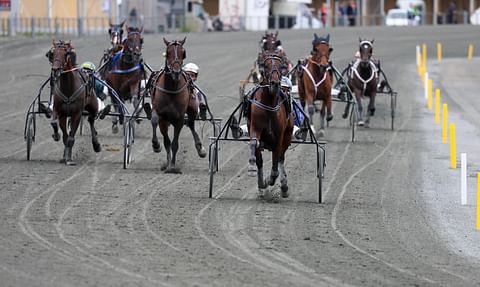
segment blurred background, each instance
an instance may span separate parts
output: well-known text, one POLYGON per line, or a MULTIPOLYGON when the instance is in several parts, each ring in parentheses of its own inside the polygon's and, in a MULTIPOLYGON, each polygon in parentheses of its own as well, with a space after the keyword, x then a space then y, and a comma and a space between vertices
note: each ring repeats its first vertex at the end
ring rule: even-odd
POLYGON ((404 26, 458 24, 480 24, 480 0, 308 0, 0 0, 0 36, 14 36, 19 34, 28 36, 51 35, 82 35, 105 34, 110 22, 115 24, 125 20, 128 26, 143 26, 146 33, 164 33, 214 31, 259 31, 271 29, 305 29, 341 26, 404 26))

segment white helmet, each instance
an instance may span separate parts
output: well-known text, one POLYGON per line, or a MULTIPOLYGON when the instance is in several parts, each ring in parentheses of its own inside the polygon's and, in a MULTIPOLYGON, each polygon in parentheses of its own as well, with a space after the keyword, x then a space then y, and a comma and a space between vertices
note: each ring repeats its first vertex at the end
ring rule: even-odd
POLYGON ((199 68, 196 64, 192 63, 188 63, 183 67, 184 71, 188 72, 192 72, 196 74, 198 74, 199 68))

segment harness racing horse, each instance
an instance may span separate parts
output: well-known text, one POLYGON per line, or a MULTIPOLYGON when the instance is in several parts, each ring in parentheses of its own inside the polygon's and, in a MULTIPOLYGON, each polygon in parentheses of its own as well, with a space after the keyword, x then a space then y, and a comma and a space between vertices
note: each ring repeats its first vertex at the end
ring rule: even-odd
POLYGON ((93 148, 95 152, 101 152, 101 147, 97 138, 97 133, 94 126, 94 122, 98 111, 98 103, 94 91, 93 78, 84 73, 81 69, 76 68, 76 53, 74 48, 70 42, 65 42, 61 41, 57 42, 53 41, 53 46, 46 55, 52 65, 50 78, 53 97, 53 115, 51 124, 54 131, 53 137, 55 141, 59 141, 58 125, 59 124, 63 134, 64 154, 61 162, 70 165, 76 165, 72 158, 72 150, 75 140, 75 135, 81 121, 82 114, 84 110, 88 111, 88 121, 90 126, 93 148), (71 118, 70 130, 67 132, 67 117, 71 118))
MULTIPOLYGON (((127 27, 128 34, 126 38, 122 43, 120 51, 114 55, 105 71, 105 77, 106 83, 114 89, 122 102, 133 100, 133 105, 136 107, 138 103, 139 99, 141 81, 145 76, 142 57, 142 51, 143 39, 141 34, 144 28, 127 27)), ((118 119, 114 117, 112 120, 112 129, 113 133, 118 133, 118 119)), ((123 116, 120 116, 120 124, 123 124, 123 116)), ((111 97, 114 102, 116 97, 111 97)))
POLYGON ((183 46, 187 37, 180 41, 167 41, 164 37, 164 42, 166 46, 165 63, 164 69, 152 75, 147 84, 147 88, 152 96, 152 111, 151 122, 153 131, 152 140, 152 147, 155 152, 160 152, 161 148, 156 133, 157 125, 163 137, 167 158, 167 162, 160 168, 167 173, 181 173, 181 169, 176 166, 176 157, 178 149, 178 144, 179 136, 184 124, 185 114, 187 114, 187 124, 193 136, 198 155, 203 158, 207 155, 206 151, 195 129, 195 120, 198 114, 198 108, 193 103, 192 97, 193 89, 191 78, 182 70, 183 65, 183 61, 186 57, 186 52, 183 46), (168 134, 168 129, 171 124, 174 129, 173 140, 171 141, 168 134))
POLYGON ((320 111, 321 120, 320 125, 319 136, 323 137, 325 134, 325 115, 327 121, 331 121, 333 119, 332 108, 332 97, 331 93, 332 83, 332 79, 331 68, 329 62, 329 56, 332 50, 329 43, 329 34, 325 37, 319 37, 314 33, 314 39, 312 42, 313 48, 310 55, 303 63, 299 61, 297 70, 298 82, 298 92, 302 107, 308 110, 308 114, 313 131, 313 117, 315 112, 314 101, 317 100, 322 100, 322 105, 320 111))
POLYGON ((358 113, 358 125, 361 126, 369 127, 370 120, 370 116, 373 116, 375 111, 375 99, 377 91, 378 70, 375 64, 371 58, 373 51, 373 44, 374 40, 369 41, 359 38, 359 48, 360 58, 358 59, 352 64, 348 73, 348 83, 356 98, 358 113), (366 114, 366 121, 363 120, 363 112, 362 99, 365 97, 369 97, 368 111, 366 114))
POLYGON ((287 177, 284 164, 286 151, 290 144, 293 127, 293 117, 287 112, 286 103, 288 102, 287 95, 282 93, 280 87, 282 58, 276 54, 270 54, 264 53, 263 58, 265 77, 253 93, 248 99, 250 103, 250 110, 248 118, 248 125, 250 140, 250 154, 248 172, 249 176, 257 176, 259 192, 261 197, 263 196, 263 190, 269 185, 272 187, 280 174, 282 197, 288 197, 288 192, 287 177), (268 180, 264 179, 263 172, 263 164, 262 151, 266 149, 272 152, 272 166, 270 175, 268 180))

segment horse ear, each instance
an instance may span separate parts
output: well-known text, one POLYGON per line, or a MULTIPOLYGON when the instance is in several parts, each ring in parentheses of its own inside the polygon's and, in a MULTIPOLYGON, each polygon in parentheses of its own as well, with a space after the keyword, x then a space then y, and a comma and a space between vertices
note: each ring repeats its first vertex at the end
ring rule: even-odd
POLYGON ((362 40, 359 36, 359 43, 363 42, 362 41, 362 40))
POLYGON ((331 34, 327 34, 326 38, 325 38, 327 43, 329 43, 330 35, 331 34))
POLYGON ((281 46, 282 45, 281 40, 277 40, 276 43, 277 46, 281 46))
POLYGON ((120 24, 121 29, 126 21, 126 19, 124 19, 120 24))
POLYGON ((372 45, 374 42, 374 37, 371 41, 372 45))
POLYGON ((166 46, 167 46, 171 43, 169 41, 164 38, 163 39, 166 46))
POLYGON ((183 59, 187 58, 186 57, 186 52, 185 48, 182 55, 183 59))
POLYGON ((317 34, 315 32, 314 34, 314 39, 317 40, 319 38, 317 34))
POLYGON ((144 28, 143 26, 139 29, 139 33, 142 33, 144 28))
POLYGON ((278 35, 278 29, 275 34, 275 37, 279 36, 278 35))
POLYGON ((112 33, 112 29, 110 27, 108 30, 108 34, 111 34, 112 33))
POLYGON ((186 35, 183 40, 179 41, 179 42, 183 47, 183 43, 184 44, 186 40, 186 35))
POLYGON ((55 46, 55 39, 52 39, 52 46, 55 46))

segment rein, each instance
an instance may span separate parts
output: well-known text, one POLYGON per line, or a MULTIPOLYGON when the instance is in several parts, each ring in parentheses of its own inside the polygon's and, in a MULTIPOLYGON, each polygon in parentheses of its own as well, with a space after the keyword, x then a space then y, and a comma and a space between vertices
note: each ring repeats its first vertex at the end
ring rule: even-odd
MULTIPOLYGON (((167 72, 165 72, 164 70, 160 72, 158 76, 155 80, 154 82, 155 84, 153 85, 155 89, 157 89, 162 92, 167 93, 174 94, 178 94, 182 92, 188 85, 188 80, 186 80, 184 85, 178 89, 176 90, 169 90, 159 86, 156 84, 158 80, 162 75, 163 74, 167 74, 167 72)), ((184 74, 182 70, 182 74, 184 77, 186 79, 184 74)))

